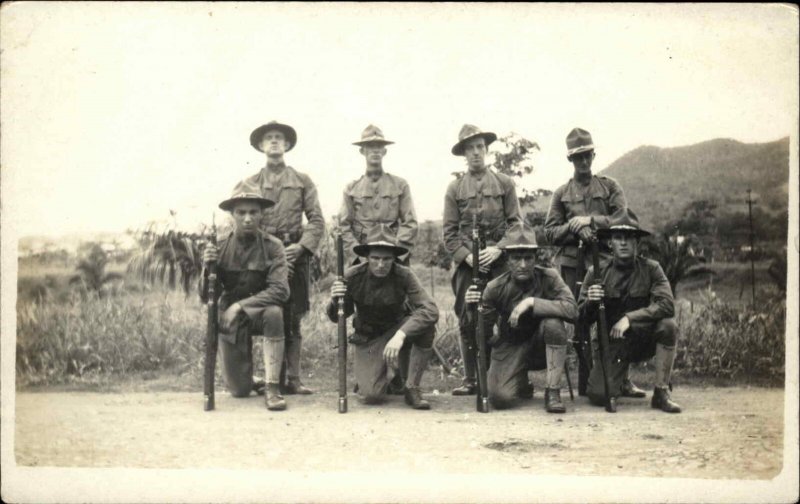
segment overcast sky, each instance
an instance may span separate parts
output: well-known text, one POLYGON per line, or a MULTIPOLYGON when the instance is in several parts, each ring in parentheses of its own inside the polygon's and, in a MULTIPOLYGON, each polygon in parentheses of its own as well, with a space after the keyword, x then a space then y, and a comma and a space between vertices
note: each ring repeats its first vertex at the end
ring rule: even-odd
POLYGON ((286 161, 316 181, 326 219, 338 210, 344 184, 362 174, 365 162, 353 144, 368 123, 376 123, 392 141, 384 167, 409 181, 420 220, 441 218, 444 191, 453 171, 464 169, 463 159, 449 153, 464 122, 504 135, 512 131, 541 144, 536 170, 523 185, 553 189, 571 177, 564 138, 575 125, 590 130, 597 146, 596 171, 639 145, 679 146, 724 136, 751 143, 776 140, 797 131, 797 12, 789 6, 689 5, 608 5, 380 4, 82 4, 4 4, 2 14, 2 169, 4 233, 13 225, 18 235, 122 230, 167 217, 172 208, 184 228, 206 220, 238 180, 259 170, 265 158, 247 142, 252 128, 274 119, 294 125, 300 138, 286 161))

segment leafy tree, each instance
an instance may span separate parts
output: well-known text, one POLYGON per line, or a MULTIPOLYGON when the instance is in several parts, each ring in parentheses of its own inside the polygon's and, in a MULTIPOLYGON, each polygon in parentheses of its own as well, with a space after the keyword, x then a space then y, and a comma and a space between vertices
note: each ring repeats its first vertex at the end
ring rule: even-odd
POLYGON ((136 275, 142 280, 150 284, 161 283, 174 290, 179 285, 186 295, 190 294, 193 285, 202 270, 202 251, 210 236, 210 232, 190 233, 180 232, 173 229, 155 230, 153 225, 138 234, 138 239, 141 249, 133 255, 128 264, 128 272, 136 275))

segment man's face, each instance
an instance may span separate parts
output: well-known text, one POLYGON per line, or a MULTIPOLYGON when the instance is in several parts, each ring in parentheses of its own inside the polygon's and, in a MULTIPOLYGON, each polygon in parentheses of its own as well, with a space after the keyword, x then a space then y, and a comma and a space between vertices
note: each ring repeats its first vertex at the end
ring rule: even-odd
POLYGON ((613 232, 609 241, 612 252, 615 258, 623 260, 632 259, 636 254, 638 242, 638 239, 629 233, 621 232, 613 232))
POLYGON ((377 247, 370 250, 367 257, 368 263, 368 268, 371 274, 380 278, 386 277, 390 272, 395 259, 396 258, 392 250, 377 247))
POLYGON ((587 175, 591 173, 591 167, 595 154, 593 150, 574 154, 568 159, 572 162, 576 174, 581 175, 587 175))
POLYGON ((530 281, 533 277, 536 255, 535 250, 519 250, 515 251, 510 251, 507 253, 509 269, 514 280, 522 283, 530 281))
POLYGON ((231 212, 234 219, 237 232, 247 235, 251 235, 255 233, 258 228, 262 215, 262 207, 257 203, 249 201, 242 201, 235 204, 231 212))
POLYGON ((482 169, 484 166, 485 157, 487 153, 487 146, 483 137, 479 137, 466 141, 464 148, 464 155, 466 159, 468 167, 472 169, 482 169))
POLYGON ((385 146, 381 144, 366 144, 361 147, 360 151, 365 158, 368 164, 374 166, 380 166, 383 158, 386 154, 387 150, 385 146))
POLYGON ((282 132, 278 130, 269 130, 264 133, 260 144, 261 150, 269 156, 282 156, 289 147, 289 144, 282 132))

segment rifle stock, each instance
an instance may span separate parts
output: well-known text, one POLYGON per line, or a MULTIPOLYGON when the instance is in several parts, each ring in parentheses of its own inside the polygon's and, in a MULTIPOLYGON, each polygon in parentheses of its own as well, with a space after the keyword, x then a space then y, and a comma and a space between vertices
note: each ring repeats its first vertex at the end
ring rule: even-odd
MULTIPOLYGON (((204 375, 204 411, 210 411, 215 409, 215 382, 216 362, 218 342, 218 302, 216 293, 217 273, 217 264, 214 262, 208 264, 208 297, 207 304, 208 308, 207 317, 207 330, 205 344, 204 375)), ((209 240, 209 244, 216 245, 216 227, 212 219, 212 231, 209 240)))
MULTIPOLYGON (((600 354, 600 362, 604 383, 605 407, 607 412, 616 412, 616 403, 615 398, 610 395, 610 384, 608 374, 609 338, 605 308, 604 300, 600 299, 598 309, 598 338, 600 354)), ((594 281, 595 285, 603 283, 600 276, 599 257, 598 241, 595 235, 590 242, 593 266, 594 281)))
MULTIPOLYGON (((483 317, 477 303, 472 307, 475 335, 474 339, 476 347, 475 355, 476 361, 476 368, 478 380, 478 393, 476 399, 476 411, 485 413, 489 413, 488 393, 487 364, 486 360, 487 350, 484 329, 483 317)), ((481 235, 477 220, 477 212, 473 214, 472 239, 472 280, 473 284, 478 286, 479 290, 483 291, 483 283, 480 272, 479 261, 481 239, 481 235)))
MULTIPOLYGON (((345 313, 345 301, 344 297, 337 298, 337 309, 338 353, 338 413, 347 413, 347 324, 345 313)), ((342 234, 340 230, 336 235, 337 265, 337 279, 344 282, 344 250, 342 234)))
MULTIPOLYGON (((579 319, 574 325, 574 330, 573 345, 575 349, 578 360, 578 394, 582 396, 586 395, 588 376, 591 369, 591 358, 588 325, 585 321, 579 319)), ((579 299, 582 285, 586 273, 585 266, 585 248, 587 244, 581 240, 578 246, 577 254, 576 279, 573 294, 576 300, 579 299)))

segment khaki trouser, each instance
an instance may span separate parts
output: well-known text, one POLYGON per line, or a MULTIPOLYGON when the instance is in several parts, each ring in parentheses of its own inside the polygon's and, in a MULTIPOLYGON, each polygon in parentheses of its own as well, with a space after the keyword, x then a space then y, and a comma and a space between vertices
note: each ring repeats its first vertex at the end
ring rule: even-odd
MULTIPOLYGON (((283 338, 283 326, 282 307, 274 305, 267 306, 254 321, 242 314, 236 321, 236 326, 230 334, 220 334, 219 345, 223 378, 229 392, 235 397, 245 397, 249 395, 253 385, 252 336, 265 336, 269 338, 283 338)), ((278 356, 279 363, 283 356, 278 356)), ((271 370, 267 369, 268 378, 271 370)))
POLYGON ((564 348, 567 342, 567 335, 563 320, 552 318, 545 318, 540 321, 538 326, 531 337, 518 342, 502 341, 492 348, 490 363, 487 376, 489 399, 494 407, 500 409, 509 407, 514 405, 519 397, 522 387, 528 386, 527 370, 542 366, 533 366, 534 361, 545 359, 545 347, 550 345, 564 348))

